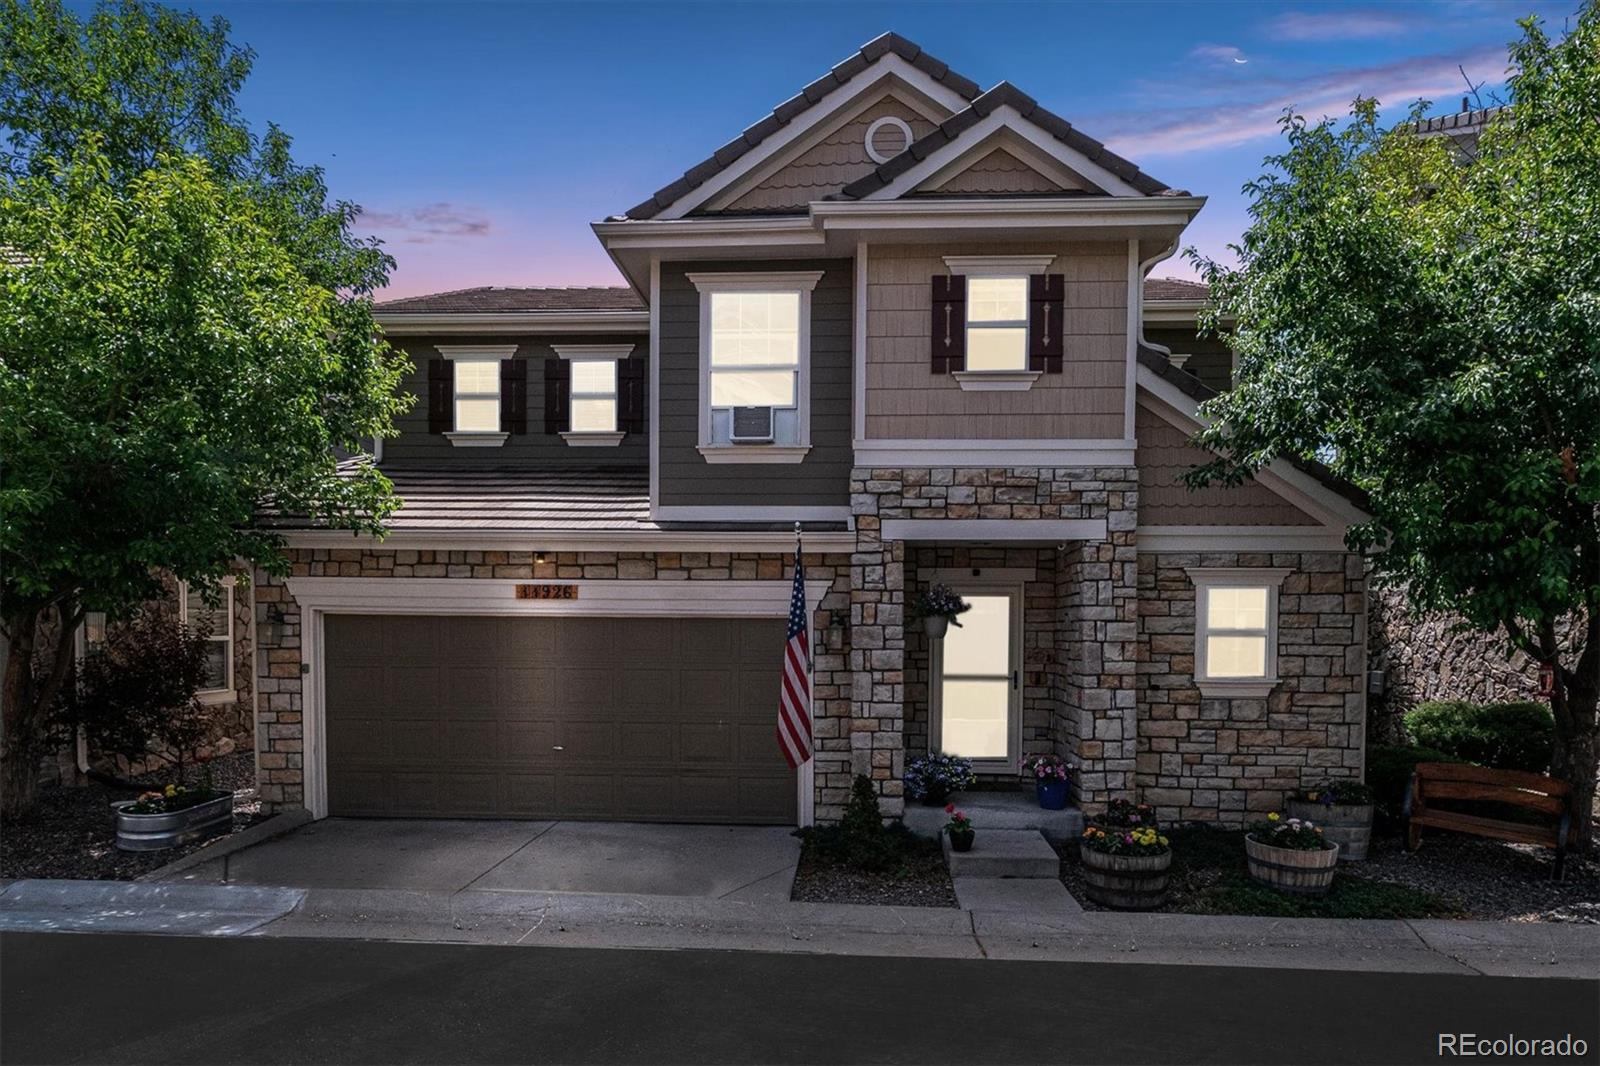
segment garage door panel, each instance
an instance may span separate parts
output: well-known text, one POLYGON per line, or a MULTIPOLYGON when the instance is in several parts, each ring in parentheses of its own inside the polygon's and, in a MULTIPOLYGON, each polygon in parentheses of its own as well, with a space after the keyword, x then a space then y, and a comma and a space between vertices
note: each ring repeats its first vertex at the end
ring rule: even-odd
POLYGON ((783 630, 782 619, 498 618, 332 616, 325 629, 329 802, 334 814, 715 821, 793 824, 795 809, 794 778, 773 741, 774 679, 783 630), (396 650, 394 657, 372 655, 373 648, 396 650))

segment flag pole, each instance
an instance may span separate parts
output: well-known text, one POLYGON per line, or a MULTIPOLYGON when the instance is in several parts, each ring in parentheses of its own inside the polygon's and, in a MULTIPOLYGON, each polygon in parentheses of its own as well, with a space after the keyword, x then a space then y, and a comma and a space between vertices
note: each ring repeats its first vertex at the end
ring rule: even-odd
MULTIPOLYGON (((795 544, 795 565, 797 570, 803 568, 803 542, 802 523, 797 519, 794 524, 795 544)), ((806 615, 808 638, 806 642, 807 652, 807 661, 806 666, 808 676, 814 674, 814 650, 811 646, 809 634, 813 621, 807 608, 806 615)))

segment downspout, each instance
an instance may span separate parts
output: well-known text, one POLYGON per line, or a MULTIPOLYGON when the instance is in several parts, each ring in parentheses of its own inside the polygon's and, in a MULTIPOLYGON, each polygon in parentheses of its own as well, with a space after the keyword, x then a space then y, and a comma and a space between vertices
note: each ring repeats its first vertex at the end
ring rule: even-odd
POLYGON ((1137 295, 1139 301, 1137 345, 1141 347, 1146 347, 1159 352, 1170 359, 1172 354, 1170 348, 1147 340, 1145 336, 1144 291, 1143 282, 1156 265, 1172 256, 1177 250, 1180 238, 1174 237, 1172 242, 1155 255, 1141 262, 1139 267, 1141 280, 1137 295))

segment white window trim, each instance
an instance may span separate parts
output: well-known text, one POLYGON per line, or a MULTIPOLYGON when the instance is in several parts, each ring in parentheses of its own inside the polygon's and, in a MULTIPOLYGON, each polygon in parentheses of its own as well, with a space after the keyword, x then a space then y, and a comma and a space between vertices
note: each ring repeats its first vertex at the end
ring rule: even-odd
POLYGON ((1260 698, 1269 695, 1281 680, 1278 674, 1279 606, 1282 583, 1291 571, 1286 568, 1195 568, 1185 568, 1195 587, 1195 682, 1203 696, 1220 697, 1260 698), (1218 587, 1239 587, 1264 588, 1268 589, 1264 675, 1260 678, 1210 678, 1204 673, 1207 657, 1205 643, 1211 634, 1207 624, 1209 591, 1218 587))
MULTIPOLYGON (((518 345, 436 345, 435 349, 445 360, 484 361, 495 361, 498 369, 498 362, 514 357, 518 345)), ((504 445, 510 435, 502 431, 466 431, 453 429, 443 434, 453 447, 498 447, 504 445)), ((455 391, 452 377, 451 425, 455 425, 456 403, 461 397, 455 391)), ((503 404, 503 391, 498 384, 499 379, 497 374, 497 390, 494 397, 503 404)), ((477 398, 487 398, 487 394, 468 394, 477 398)))
MULTIPOLYGON (((1026 288, 1032 275, 1046 273, 1057 257, 1052 254, 1006 256, 944 256, 943 260, 951 275, 984 278, 1022 278, 1026 288)), ((1023 368, 1000 370, 980 370, 962 369, 951 374, 963 391, 1029 391, 1042 373, 1027 368, 1028 343, 1025 339, 1023 368)), ((999 321, 982 324, 976 328, 1023 328, 1026 337, 1029 324, 1026 314, 1021 321, 999 321)), ((963 327, 967 331, 966 349, 970 354, 972 322, 968 303, 968 319, 963 327)), ((1027 298, 1025 294, 1024 305, 1026 310, 1027 298)))
POLYGON ((810 415, 811 350, 810 346, 811 294, 824 271, 773 272, 688 273, 687 277, 700 293, 699 320, 699 424, 697 448, 707 463, 801 463, 811 446, 810 415), (710 369, 711 353, 711 298, 715 293, 752 292, 795 293, 799 296, 797 399, 799 441, 770 444, 716 444, 711 439, 710 369))
MULTIPOLYGON (((234 610, 234 597, 235 579, 234 575, 226 575, 218 580, 218 587, 227 590, 223 600, 226 605, 227 631, 225 635, 227 651, 224 661, 226 669, 226 684, 222 687, 198 690, 197 696, 202 703, 207 705, 231 702, 237 698, 234 656, 235 633, 234 610)), ((187 626, 189 618, 188 604, 189 590, 188 582, 179 581, 178 586, 179 621, 187 626)), ((207 640, 220 643, 225 637, 220 634, 212 634, 207 640)))
MULTIPOLYGON (((636 345, 629 344, 553 345, 552 348, 558 357, 573 363, 610 361, 617 366, 612 397, 614 412, 614 426, 620 426, 621 419, 620 398, 620 361, 630 356, 636 345)), ((619 445, 626 435, 619 428, 608 431, 583 431, 571 429, 570 401, 593 396, 571 392, 569 396, 569 428, 559 434, 570 447, 606 447, 619 445)))

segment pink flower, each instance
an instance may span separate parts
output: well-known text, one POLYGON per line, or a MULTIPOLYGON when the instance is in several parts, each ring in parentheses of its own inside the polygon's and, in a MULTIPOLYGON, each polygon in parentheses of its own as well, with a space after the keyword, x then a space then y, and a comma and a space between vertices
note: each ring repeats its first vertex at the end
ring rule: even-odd
POLYGON ((953 804, 948 804, 945 809, 945 813, 954 813, 955 809, 953 804))

